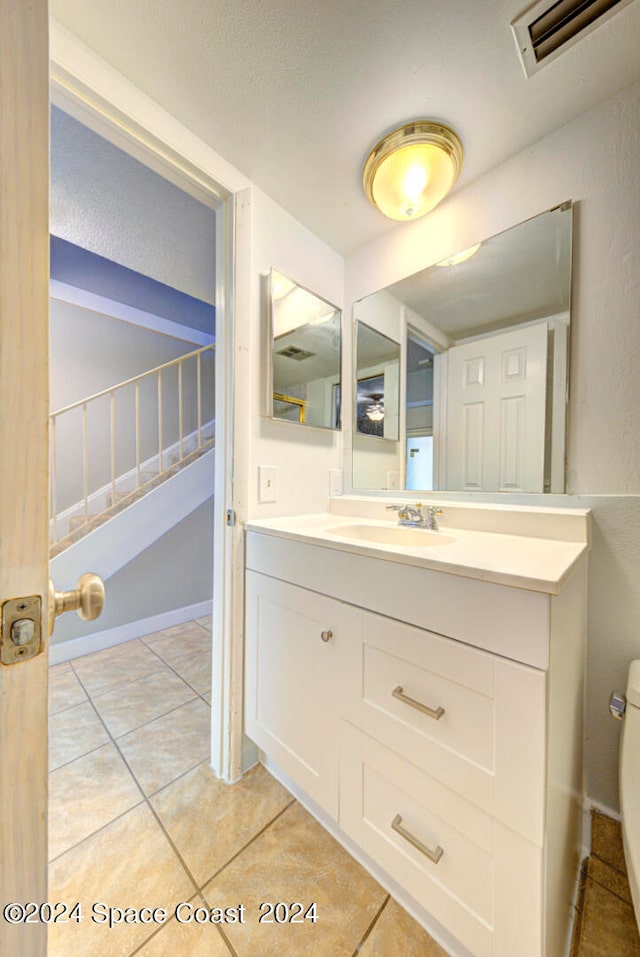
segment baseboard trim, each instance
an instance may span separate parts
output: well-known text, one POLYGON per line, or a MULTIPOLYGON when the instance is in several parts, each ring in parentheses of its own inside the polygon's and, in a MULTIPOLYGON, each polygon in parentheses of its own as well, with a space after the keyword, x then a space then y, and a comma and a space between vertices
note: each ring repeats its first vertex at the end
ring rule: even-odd
POLYGON ((621 817, 619 812, 599 802, 586 798, 583 804, 583 857, 588 857, 591 852, 591 816, 593 809, 615 820, 620 821, 621 817))
POLYGON ((51 645, 49 652, 49 664, 53 665, 114 646, 197 618, 212 614, 212 600, 207 600, 141 619, 88 635, 51 645))

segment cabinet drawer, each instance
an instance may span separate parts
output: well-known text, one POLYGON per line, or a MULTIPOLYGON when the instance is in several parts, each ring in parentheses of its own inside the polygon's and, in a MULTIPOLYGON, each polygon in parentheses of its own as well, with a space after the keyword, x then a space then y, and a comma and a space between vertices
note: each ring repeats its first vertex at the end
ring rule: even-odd
POLYGON ((341 730, 340 797, 340 828, 393 877, 413 899, 449 930, 476 957, 541 957, 543 917, 540 891, 544 850, 526 840, 424 772, 344 721, 341 730), (426 852, 442 847, 441 858, 435 864, 426 852), (426 847, 416 848, 413 839, 426 847))
POLYGON ((444 637, 370 613, 363 613, 363 639, 357 682, 350 700, 357 701, 347 717, 358 727, 489 814, 494 815, 529 839, 542 843, 544 814, 545 710, 545 674, 444 637))
POLYGON ((487 679, 482 690, 464 685, 437 672, 438 662, 430 659, 428 666, 421 666, 412 661, 369 644, 365 639, 363 662, 363 700, 368 707, 377 710, 395 724, 402 723, 427 738, 485 769, 492 769, 494 762, 494 706, 492 669, 485 669, 487 679))
POLYGON ((424 907, 440 922, 454 931, 457 938, 477 957, 489 957, 492 953, 493 881, 492 842, 492 818, 434 779, 375 741, 345 723, 343 727, 340 781, 340 826, 424 907), (437 863, 428 856, 438 848, 443 850, 437 863))

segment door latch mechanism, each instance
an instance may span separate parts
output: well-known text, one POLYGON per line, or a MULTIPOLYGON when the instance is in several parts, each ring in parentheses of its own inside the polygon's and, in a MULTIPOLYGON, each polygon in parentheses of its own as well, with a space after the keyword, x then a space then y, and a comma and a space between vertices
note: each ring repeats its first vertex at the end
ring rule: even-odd
MULTIPOLYGON (((20 598, 10 599, 2 603, 0 626, 0 660, 3 665, 11 665, 37 656, 42 649, 42 598, 38 595, 20 598)), ((50 579, 49 584, 48 619, 48 631, 50 636, 53 630, 55 618, 66 611, 76 610, 82 619, 90 621, 98 617, 103 609, 105 594, 104 585, 100 577, 93 573, 87 573, 78 580, 76 588, 69 591, 56 591, 50 579)))
POLYGON ((41 623, 42 601, 39 595, 10 599, 2 604, 0 639, 0 659, 4 665, 11 665, 37 656, 41 649, 41 623))

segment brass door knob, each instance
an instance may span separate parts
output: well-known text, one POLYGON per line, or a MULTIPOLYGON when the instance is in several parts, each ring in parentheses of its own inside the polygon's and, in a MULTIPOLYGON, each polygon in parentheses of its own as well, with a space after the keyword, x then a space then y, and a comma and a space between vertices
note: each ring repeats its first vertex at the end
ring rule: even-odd
POLYGON ((53 582, 49 579, 49 634, 52 634, 56 617, 68 611, 76 610, 81 618, 85 620, 95 620, 101 613, 104 606, 105 591, 102 579, 96 573, 86 573, 79 578, 76 589, 61 592, 55 590, 53 582))

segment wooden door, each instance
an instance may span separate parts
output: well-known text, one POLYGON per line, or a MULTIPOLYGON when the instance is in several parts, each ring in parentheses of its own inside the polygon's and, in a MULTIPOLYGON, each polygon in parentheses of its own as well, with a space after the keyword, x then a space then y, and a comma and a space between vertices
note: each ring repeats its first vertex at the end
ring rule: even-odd
MULTIPOLYGON (((47 610, 48 556, 48 179, 49 75, 48 52, 48 12, 46 0, 0 0, 0 541, 0 602, 33 595, 41 598, 42 645, 39 655, 0 667, 0 906, 46 901, 47 700, 48 648, 47 610)), ((16 957, 40 957, 46 953, 46 924, 11 924, 0 910, 0 954, 16 957)))
POLYGON ((446 490, 544 492, 544 475, 546 408, 547 325, 540 324, 480 339, 451 348, 448 352, 447 421, 445 432, 446 462, 446 490))

